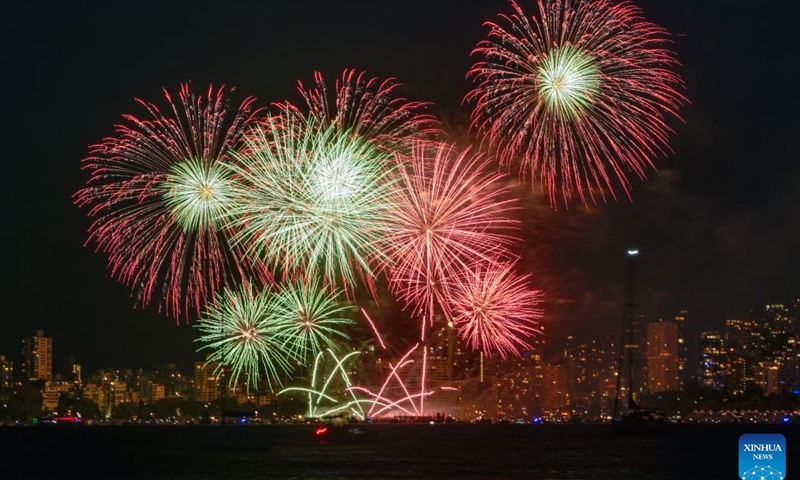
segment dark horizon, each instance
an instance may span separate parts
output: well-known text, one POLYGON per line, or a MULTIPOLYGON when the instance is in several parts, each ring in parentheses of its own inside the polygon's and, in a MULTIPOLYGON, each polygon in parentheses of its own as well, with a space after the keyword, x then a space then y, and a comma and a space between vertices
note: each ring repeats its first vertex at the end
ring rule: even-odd
MULTIPOLYGON (((17 358, 21 339, 40 328, 55 339, 54 369, 72 352, 85 366, 152 366, 165 363, 189 365, 197 358, 194 328, 158 313, 155 307, 137 308, 129 288, 109 276, 105 257, 84 244, 90 220, 71 200, 89 176, 79 168, 89 146, 114 133, 113 127, 125 113, 141 114, 133 97, 160 102, 162 86, 173 92, 181 82, 191 80, 196 89, 223 84, 236 88, 237 100, 253 94, 263 106, 288 99, 299 103, 296 81, 310 82, 318 69, 331 84, 346 67, 364 70, 373 76, 398 78, 408 99, 435 102, 432 112, 443 113, 451 124, 466 125, 469 109, 461 100, 471 85, 463 78, 472 61, 468 53, 487 32, 482 23, 509 9, 507 0, 491 0, 475 6, 449 0, 385 5, 360 0, 346 5, 320 2, 256 6, 143 2, 134 6, 100 3, 15 5, 0 22, 9 72, 3 80, 7 94, 7 160, 11 165, 7 198, 12 245, 6 318, 0 340, 0 354, 17 358)), ((523 266, 532 273, 534 286, 544 290, 548 344, 559 345, 568 334, 596 337, 618 332, 623 311, 627 248, 641 249, 636 301, 648 318, 670 317, 682 308, 690 311, 689 339, 769 303, 786 303, 800 295, 800 216, 798 212, 800 133, 800 102, 794 90, 800 81, 800 67, 790 37, 792 16, 763 2, 719 0, 709 2, 638 0, 647 18, 672 32, 690 103, 680 111, 685 123, 674 122, 673 155, 657 159, 647 182, 633 181, 632 203, 622 194, 617 201, 555 210, 526 183, 519 188, 523 266)))

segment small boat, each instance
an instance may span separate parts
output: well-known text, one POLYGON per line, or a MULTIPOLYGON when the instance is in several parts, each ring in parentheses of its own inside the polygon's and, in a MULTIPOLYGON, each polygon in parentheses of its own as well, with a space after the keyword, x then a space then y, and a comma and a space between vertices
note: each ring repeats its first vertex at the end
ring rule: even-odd
POLYGON ((612 421, 612 432, 616 435, 628 436, 631 435, 644 435, 663 434, 666 428, 667 420, 665 416, 656 410, 643 409, 633 404, 628 413, 615 417, 612 421))

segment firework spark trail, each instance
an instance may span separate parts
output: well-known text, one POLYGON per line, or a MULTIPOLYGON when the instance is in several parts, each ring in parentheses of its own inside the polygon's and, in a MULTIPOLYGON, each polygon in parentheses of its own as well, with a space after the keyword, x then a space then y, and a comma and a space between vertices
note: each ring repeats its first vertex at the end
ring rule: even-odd
POLYGON ((556 207, 559 192, 566 206, 575 191, 583 203, 597 202, 596 194, 605 202, 607 192, 616 200, 615 183, 630 198, 631 183, 627 175, 631 173, 643 181, 656 156, 669 154, 670 118, 680 119, 678 109, 687 101, 683 95, 683 80, 672 69, 680 64, 669 47, 669 35, 666 30, 645 20, 640 9, 627 0, 616 4, 606 0, 538 0, 538 11, 529 16, 512 0, 513 13, 499 15, 499 22, 486 22, 489 37, 478 44, 472 54, 482 57, 467 74, 477 85, 465 98, 474 105, 472 124, 497 151, 501 164, 510 165, 519 159, 522 175, 528 170, 535 190, 537 181, 548 194, 551 206, 556 207))
POLYGON ((420 400, 420 405, 422 405, 423 399, 434 392, 423 392, 409 395, 382 407, 382 408, 375 412, 373 415, 377 417, 385 411, 393 407, 398 407, 405 411, 406 410, 398 405, 403 402, 408 401, 413 404, 413 400, 417 398, 420 400))
MULTIPOLYGON (((310 388, 291 387, 281 390, 278 394, 284 394, 292 392, 300 392, 308 395, 308 418, 321 418, 343 410, 350 409, 356 415, 363 419, 367 418, 361 404, 370 404, 373 410, 376 406, 383 407, 395 406, 411 416, 412 412, 403 407, 400 403, 411 400, 416 396, 407 393, 407 397, 395 401, 372 392, 367 388, 353 385, 344 366, 346 361, 361 352, 354 351, 341 358, 337 358, 332 350, 326 349, 335 364, 334 368, 329 372, 324 372, 326 379, 321 387, 317 388, 317 379, 320 375, 323 364, 320 360, 325 352, 318 353, 315 361, 310 388), (353 399, 341 402, 329 392, 333 380, 338 372, 344 384, 343 391, 347 391, 353 399), (324 411, 320 409, 321 400, 326 400, 333 404, 324 411), (361 392, 367 394, 370 398, 359 398, 355 392, 361 392)), ((410 362, 406 361, 403 365, 410 362)))
MULTIPOLYGON (((413 360, 407 360, 410 355, 420 346, 417 344, 409 350, 395 365, 390 364, 390 373, 386 378, 375 398, 382 397, 384 392, 393 378, 396 378, 406 395, 404 398, 411 398, 411 395, 402 379, 397 372, 401 368, 406 365, 413 362, 413 360)), ((422 405, 418 406, 412 403, 415 411, 418 416, 421 412, 422 405)), ((372 416, 375 405, 369 409, 368 415, 372 416)))
MULTIPOLYGON (((482 173, 490 160, 466 150, 457 153, 453 145, 441 144, 435 149, 426 144, 416 144, 409 159, 398 167, 399 180, 388 219, 387 248, 389 286, 393 293, 408 306, 412 306, 412 315, 422 317, 420 339, 424 346, 427 339, 426 330, 432 327, 437 309, 450 321, 451 317, 449 308, 452 284, 459 279, 459 272, 479 261, 494 262, 509 255, 506 247, 514 239, 506 233, 517 223, 503 215, 513 208, 512 200, 503 198, 507 191, 500 181, 504 176, 499 173, 482 173)), ((425 389, 427 362, 427 348, 423 348, 422 393, 425 389)), ((420 399, 420 409, 424 408, 424 395, 420 399)))
POLYGON ((323 128, 287 109, 280 118, 271 117, 262 128, 256 128, 248 138, 246 151, 233 153, 237 161, 229 165, 239 180, 234 187, 235 206, 230 210, 232 223, 237 229, 233 242, 272 268, 307 277, 321 275, 327 287, 334 290, 339 286, 349 295, 360 278, 372 290, 375 267, 381 260, 386 228, 386 216, 390 206, 392 159, 374 148, 366 141, 339 131, 334 127, 323 128))
POLYGON ((409 415, 420 415, 421 399, 434 393, 433 391, 414 393, 410 392, 399 372, 408 365, 413 364, 414 360, 409 358, 419 346, 419 343, 412 348, 395 364, 390 364, 390 370, 379 392, 376 393, 365 387, 353 384, 344 365, 352 357, 361 353, 356 351, 350 353, 339 359, 331 348, 318 353, 314 361, 314 367, 309 387, 289 387, 282 390, 277 394, 298 393, 308 395, 308 417, 319 418, 344 410, 350 409, 354 414, 363 418, 379 416, 389 409, 396 408, 409 415), (338 377, 344 386, 341 391, 346 391, 351 396, 350 400, 340 401, 331 390, 333 383, 338 377), (403 396, 393 399, 384 394, 393 380, 396 380, 403 392, 403 396), (322 359, 326 351, 335 365, 330 371, 323 371, 323 365, 322 359), (332 404, 323 409, 321 405, 324 400, 332 404), (318 385, 318 379, 324 375, 324 381, 322 385, 318 385), (363 405, 370 405, 369 412, 364 412, 363 405), (402 404, 408 403, 413 411, 402 404), (357 393, 365 394, 367 397, 360 397, 357 393))
POLYGON ((326 349, 335 365, 331 371, 326 373, 327 379, 321 388, 317 389, 316 384, 325 351, 321 351, 316 355, 310 388, 296 387, 291 387, 281 390, 278 395, 290 392, 299 392, 308 394, 308 411, 307 416, 311 418, 320 418, 342 410, 350 408, 354 405, 358 407, 361 418, 366 418, 361 403, 367 403, 367 400, 357 398, 351 389, 351 382, 348 374, 344 366, 345 362, 361 352, 353 351, 341 358, 337 357, 333 350, 326 349), (349 392, 353 399, 343 404, 330 394, 326 393, 338 371, 345 386, 343 390, 349 392), (319 405, 323 399, 335 404, 323 413, 319 413, 319 405))
POLYGON ((530 274, 520 276, 515 273, 515 263, 500 263, 478 264, 475 268, 464 273, 465 279, 457 284, 452 299, 454 314, 454 323, 461 337, 475 350, 480 350, 489 354, 496 351, 503 359, 509 354, 518 354, 520 348, 531 348, 524 339, 536 333, 542 333, 534 327, 542 317, 542 311, 535 307, 541 302, 541 292, 533 289, 529 286, 530 274))
POLYGON ((133 289, 143 307, 156 300, 167 315, 177 318, 191 310, 199 313, 205 303, 224 287, 235 285, 248 276, 268 283, 269 277, 263 269, 253 266, 237 251, 230 246, 229 235, 222 220, 230 205, 233 180, 221 164, 228 159, 228 151, 242 146, 245 134, 256 123, 260 109, 253 108, 254 98, 248 97, 237 107, 230 108, 226 89, 209 87, 206 96, 193 94, 189 83, 180 86, 176 103, 167 89, 163 90, 168 107, 164 112, 155 104, 136 99, 146 111, 146 116, 123 115, 125 123, 115 126, 116 134, 91 147, 89 157, 83 160, 83 168, 91 173, 87 185, 74 195, 76 205, 88 208, 88 216, 93 218, 87 243, 95 242, 97 250, 108 254, 108 263, 113 276, 133 289), (163 298, 157 299, 160 290, 163 298))
MULTIPOLYGON (((331 375, 329 375, 324 384, 321 391, 325 391, 328 387, 333 379, 333 375, 339 370, 346 385, 345 390, 352 384, 346 371, 343 367, 344 361, 354 354, 357 354, 361 352, 352 352, 341 359, 337 360, 334 354, 331 350, 328 350, 336 364, 331 375)), ((361 410, 362 418, 364 417, 363 410, 361 410)), ((358 400, 353 394, 354 400, 358 400)), ((319 398, 316 403, 319 404, 319 398)), ((358 405, 360 409, 360 402, 358 405)))
POLYGON ((386 345, 384 343, 380 334, 375 325, 367 313, 364 309, 365 308, 361 308, 361 311, 364 316, 367 320, 373 330, 373 331, 381 346, 384 350, 386 349, 386 345))
POLYGON ((307 114, 288 102, 279 105, 290 109, 302 116, 308 116, 315 124, 323 128, 333 125, 339 132, 347 132, 368 142, 376 148, 392 154, 409 152, 412 143, 434 138, 442 133, 437 129, 438 121, 431 115, 422 112, 432 104, 424 102, 409 101, 396 95, 401 84, 392 78, 382 80, 352 69, 346 69, 335 83, 334 94, 330 96, 322 74, 316 71, 314 75, 314 86, 306 88, 302 82, 298 82, 298 89, 304 100, 308 110, 307 114))
MULTIPOLYGON (((383 407, 390 406, 396 406, 406 414, 409 415, 414 415, 414 413, 398 404, 400 403, 411 400, 412 396, 405 397, 394 401, 387 397, 384 397, 377 394, 364 387, 358 386, 350 386, 351 390, 365 393, 371 397, 367 402, 372 403, 373 407, 377 405, 383 407)), ((413 402, 411 402, 413 406, 413 402)))

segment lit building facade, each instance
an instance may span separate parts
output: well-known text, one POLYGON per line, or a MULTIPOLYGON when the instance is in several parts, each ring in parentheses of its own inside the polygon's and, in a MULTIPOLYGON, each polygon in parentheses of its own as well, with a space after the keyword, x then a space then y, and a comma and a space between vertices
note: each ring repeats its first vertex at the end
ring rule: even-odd
POLYGON ((711 390, 724 390, 726 387, 726 383, 728 372, 727 361, 723 338, 722 334, 717 331, 709 331, 701 333, 699 345, 699 369, 698 376, 700 388, 711 390))
POLYGON ((545 415, 558 416, 561 412, 561 410, 566 409, 569 403, 569 398, 567 390, 567 369, 565 364, 554 364, 544 366, 543 385, 542 410, 545 415))
POLYGON ((673 318, 677 328, 677 343, 678 365, 678 390, 683 391, 693 375, 693 369, 688 368, 689 363, 689 346, 686 335, 686 327, 689 316, 689 311, 684 309, 678 312, 673 318))
POLYGON ((219 367, 219 362, 214 361, 210 362, 195 362, 194 377, 195 397, 197 401, 204 402, 210 402, 220 398, 222 391, 222 385, 221 372, 216 372, 219 367))
POLYGON ((678 355, 678 340, 677 325, 672 322, 661 321, 649 323, 646 328, 647 334, 646 350, 647 384, 648 390, 653 393, 678 390, 679 367, 680 363, 678 355))
POLYGON ((0 354, 0 388, 8 389, 14 387, 14 362, 8 359, 4 356, 0 354))
POLYGON ((36 335, 22 340, 23 348, 23 360, 20 371, 23 382, 27 382, 39 380, 51 381, 53 374, 53 340, 49 337, 45 337, 42 330, 37 330, 36 335))

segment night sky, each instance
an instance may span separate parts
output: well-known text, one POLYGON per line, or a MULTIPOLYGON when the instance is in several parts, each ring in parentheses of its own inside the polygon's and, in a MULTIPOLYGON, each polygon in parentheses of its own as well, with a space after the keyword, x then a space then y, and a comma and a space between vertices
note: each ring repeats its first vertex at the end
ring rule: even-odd
MULTIPOLYGON (((199 91, 209 84, 235 86, 240 97, 254 94, 262 105, 285 100, 301 101, 295 89, 297 79, 310 83, 317 69, 332 83, 344 68, 355 68, 379 77, 392 76, 404 84, 403 94, 410 99, 436 102, 432 110, 457 126, 465 124, 469 109, 460 103, 470 84, 463 78, 471 63, 469 52, 487 31, 481 23, 508 9, 507 0, 374 2, 361 0, 285 2, 130 2, 32 2, 5 12, 0 21, 3 53, 5 212, 6 275, 0 353, 17 358, 21 339, 40 328, 55 339, 56 373, 70 352, 91 371, 100 366, 151 366, 172 361, 185 368, 197 358, 194 329, 149 309, 134 308, 129 288, 110 277, 105 258, 84 244, 90 219, 72 203, 72 196, 89 177, 79 166, 90 145, 111 134, 124 113, 142 114, 133 98, 161 101, 161 86, 174 91, 180 82, 190 80, 199 91)), ((797 14, 785 10, 791 3, 760 0, 636 0, 648 19, 672 31, 691 103, 680 111, 686 123, 675 122, 674 155, 659 159, 647 182, 634 181, 633 200, 555 210, 525 185, 519 188, 524 244, 517 251, 544 291, 549 345, 557 346, 571 333, 583 338, 617 333, 623 309, 627 247, 641 249, 636 299, 642 312, 655 320, 688 308, 690 336, 768 302, 786 301, 800 294, 800 119, 800 63, 794 31, 797 14)))

